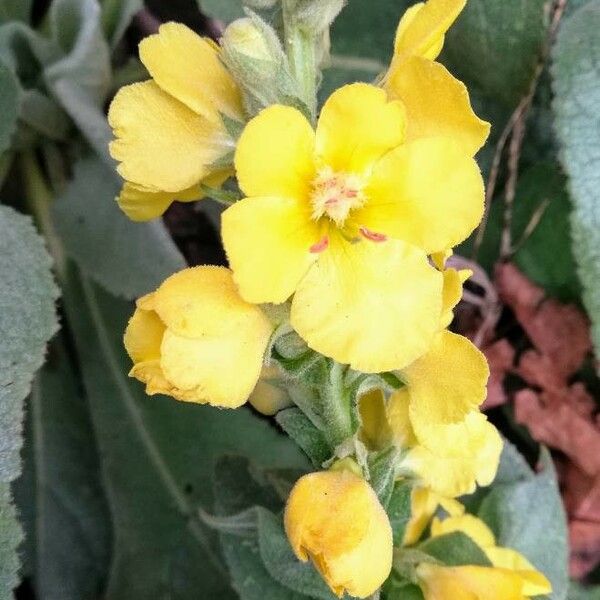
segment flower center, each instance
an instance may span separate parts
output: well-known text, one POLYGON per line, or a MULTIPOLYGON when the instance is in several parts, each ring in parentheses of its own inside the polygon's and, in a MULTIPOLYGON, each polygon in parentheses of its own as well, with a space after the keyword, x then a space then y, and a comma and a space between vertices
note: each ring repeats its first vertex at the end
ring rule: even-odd
POLYGON ((319 171, 312 185, 312 194, 311 198, 312 208, 312 218, 318 220, 325 215, 334 222, 338 227, 342 227, 351 211, 363 205, 366 199, 363 189, 364 185, 363 179, 358 175, 347 173, 336 173, 328 166, 319 171))

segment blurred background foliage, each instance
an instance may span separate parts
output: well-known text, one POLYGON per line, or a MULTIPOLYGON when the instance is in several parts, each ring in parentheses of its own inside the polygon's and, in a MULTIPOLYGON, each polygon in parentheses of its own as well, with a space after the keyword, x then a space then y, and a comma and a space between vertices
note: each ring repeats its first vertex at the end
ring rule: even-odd
MULTIPOLYGON (((120 339, 134 299, 156 287, 166 276, 188 264, 225 262, 216 231, 220 211, 211 201, 193 205, 174 204, 162 220, 142 224, 129 222, 113 200, 121 184, 106 148, 111 135, 105 116, 108 103, 121 85, 148 78, 137 56, 137 43, 165 21, 176 20, 217 39, 227 22, 243 14, 242 0, 0 0, 0 278, 7 284, 0 287, 0 423, 0 596, 43 599, 234 598, 270 600, 330 596, 307 573, 304 588, 294 590, 270 561, 287 559, 264 554, 264 547, 276 548, 280 530, 266 516, 257 537, 241 543, 204 525, 197 510, 211 513, 230 502, 232 511, 259 504, 279 510, 287 473, 308 469, 308 459, 273 424, 247 408, 230 412, 144 395, 140 385, 127 378, 128 364, 120 339), (53 259, 61 298, 51 277, 49 255, 26 214, 32 215, 53 259), (223 480, 245 482, 237 494, 225 491, 223 480), (247 462, 220 458, 224 455, 242 455, 247 462), (44 367, 44 346, 51 337, 44 367)), ((442 62, 468 85, 477 112, 493 123, 491 139, 478 158, 488 185, 488 223, 458 250, 477 271, 454 327, 478 340, 492 364, 490 417, 533 465, 541 442, 551 445, 570 522, 571 574, 582 580, 567 592, 571 600, 600 597, 600 547, 600 469, 582 457, 600 450, 600 432, 596 419, 599 386, 588 336, 600 344, 600 131, 600 0, 503 0, 472 0, 446 39, 442 62), (540 408, 535 426, 523 416, 523 392, 548 396, 582 420, 564 436, 548 425, 540 408), (547 388, 523 373, 521 355, 533 347, 550 370, 578 348, 562 387, 547 388), (537 305, 511 296, 497 281, 500 263, 513 263, 526 277, 519 290, 538 290, 537 305), (575 315, 584 319, 579 338, 561 326, 575 315), (555 304, 540 317, 539 299, 545 297, 555 304)), ((521 548, 553 572, 556 600, 567 598, 562 515, 551 461, 537 477, 510 445, 495 486, 471 499, 473 509, 489 516, 502 543, 521 548)), ((331 56, 324 69, 319 98, 351 80, 373 81, 384 71, 391 56, 395 26, 410 0, 350 0, 331 30, 331 56)))

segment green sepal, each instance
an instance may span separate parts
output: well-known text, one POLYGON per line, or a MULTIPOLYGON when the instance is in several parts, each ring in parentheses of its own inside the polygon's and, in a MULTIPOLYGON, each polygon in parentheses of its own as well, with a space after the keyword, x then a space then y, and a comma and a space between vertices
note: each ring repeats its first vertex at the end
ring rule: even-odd
POLYGON ((400 546, 404 540, 405 531, 412 514, 411 500, 412 492, 412 483, 406 480, 398 480, 395 483, 386 508, 393 534, 394 546, 400 546))
POLYGON ((376 493, 383 507, 387 508, 393 492, 395 479, 396 467, 400 453, 399 449, 394 446, 390 447, 382 451, 370 454, 367 460, 370 478, 369 483, 376 493))
POLYGON ((288 435, 296 442, 309 458, 315 467, 320 468, 333 455, 333 450, 322 433, 299 408, 294 407, 280 411, 275 417, 277 422, 288 435))
POLYGON ((417 549, 435 559, 441 563, 450 566, 474 565, 479 566, 493 566, 483 550, 468 536, 464 532, 457 531, 450 533, 433 537, 420 544, 417 549))

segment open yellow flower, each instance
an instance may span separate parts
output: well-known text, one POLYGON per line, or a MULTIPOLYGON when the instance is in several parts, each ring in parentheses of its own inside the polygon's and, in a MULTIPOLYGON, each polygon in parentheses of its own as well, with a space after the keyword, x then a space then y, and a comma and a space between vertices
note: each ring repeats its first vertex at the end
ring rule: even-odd
POLYGON ((456 516, 451 516, 443 520, 434 518, 431 528, 431 536, 434 537, 458 531, 467 535, 484 551, 493 567, 472 566, 445 567, 421 564, 417 569, 426 600, 433 600, 449 598, 484 600, 524 600, 528 597, 549 594, 552 590, 552 586, 546 577, 540 572, 522 555, 515 550, 496 546, 496 541, 493 533, 483 521, 472 515, 464 514, 456 516))
POLYGON ((140 44, 140 59, 151 74, 152 80, 125 86, 117 93, 109 109, 108 119, 116 138, 110 145, 111 156, 119 162, 118 171, 126 182, 119 199, 120 207, 134 220, 147 220, 159 216, 176 199, 188 201, 203 197, 199 183, 221 184, 231 171, 214 164, 235 147, 223 123, 223 115, 237 121, 243 121, 242 99, 238 87, 219 59, 218 48, 212 41, 201 37, 182 24, 168 23, 161 26, 158 33, 145 38, 140 44))
POLYGON ((241 295, 250 302, 284 302, 293 294, 291 324, 313 349, 366 373, 402 368, 421 356, 429 347, 440 323, 442 276, 428 261, 427 255, 451 247, 466 238, 480 220, 483 208, 483 183, 476 162, 452 138, 428 137, 405 143, 406 119, 402 102, 388 102, 384 90, 365 84, 352 84, 337 90, 324 105, 315 132, 304 116, 294 108, 275 105, 264 110, 248 124, 239 141, 234 161, 240 185, 247 197, 229 208, 223 215, 223 240, 241 295))
POLYGON ((466 152, 474 155, 485 142, 489 134, 490 126, 476 116, 471 107, 468 91, 463 83, 453 77, 444 66, 434 61, 442 50, 445 34, 465 6, 467 0, 430 0, 412 5, 401 19, 396 34, 393 60, 383 84, 391 99, 402 99, 407 111, 407 139, 410 140, 425 136, 444 136, 451 137, 461 144, 466 152))
POLYGON ((302 562, 310 559, 334 593, 341 598, 345 592, 354 597, 365 598, 374 593, 384 582, 391 570, 393 549, 392 530, 386 513, 373 490, 364 479, 347 470, 312 473, 304 476, 294 485, 287 502, 284 519, 286 532, 295 554, 302 562))
POLYGON ((363 396, 360 401, 361 428, 360 435, 370 448, 381 449, 393 444, 407 451, 400 466, 403 471, 409 471, 418 478, 419 485, 427 487, 436 495, 451 498, 473 492, 477 484, 484 486, 491 484, 496 472, 502 447, 502 441, 498 432, 477 409, 467 412, 462 420, 450 423, 426 422, 415 429, 411 420, 413 399, 408 386, 393 393, 386 402, 380 390, 374 390, 363 396))
POLYGON ((127 327, 124 338, 125 347, 134 364, 129 374, 145 383, 147 394, 166 394, 183 401, 209 404, 220 407, 235 408, 243 404, 251 393, 260 375, 264 355, 273 327, 271 323, 258 307, 249 304, 239 297, 228 269, 212 266, 203 266, 186 269, 170 277, 154 292, 138 299, 136 310, 127 327))

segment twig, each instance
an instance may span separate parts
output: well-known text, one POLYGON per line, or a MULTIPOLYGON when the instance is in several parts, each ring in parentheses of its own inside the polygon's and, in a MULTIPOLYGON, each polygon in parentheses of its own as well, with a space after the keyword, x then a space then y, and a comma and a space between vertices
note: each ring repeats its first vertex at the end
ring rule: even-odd
POLYGON ((567 5, 568 0, 556 0, 552 14, 552 18, 540 57, 527 93, 521 100, 509 119, 496 145, 486 189, 484 216, 475 236, 471 258, 475 261, 482 243, 489 218, 489 212, 498 179, 500 166, 503 153, 509 138, 511 139, 508 168, 509 172, 505 195, 505 201, 508 208, 505 207, 501 251, 501 255, 504 259, 503 253, 510 256, 510 245, 511 235, 510 230, 517 177, 522 145, 525 133, 525 123, 554 42, 559 25, 567 5))
POLYGON ((550 203, 550 200, 546 198, 538 206, 531 217, 519 240, 511 249, 510 256, 513 256, 522 247, 532 234, 539 223, 550 203))

